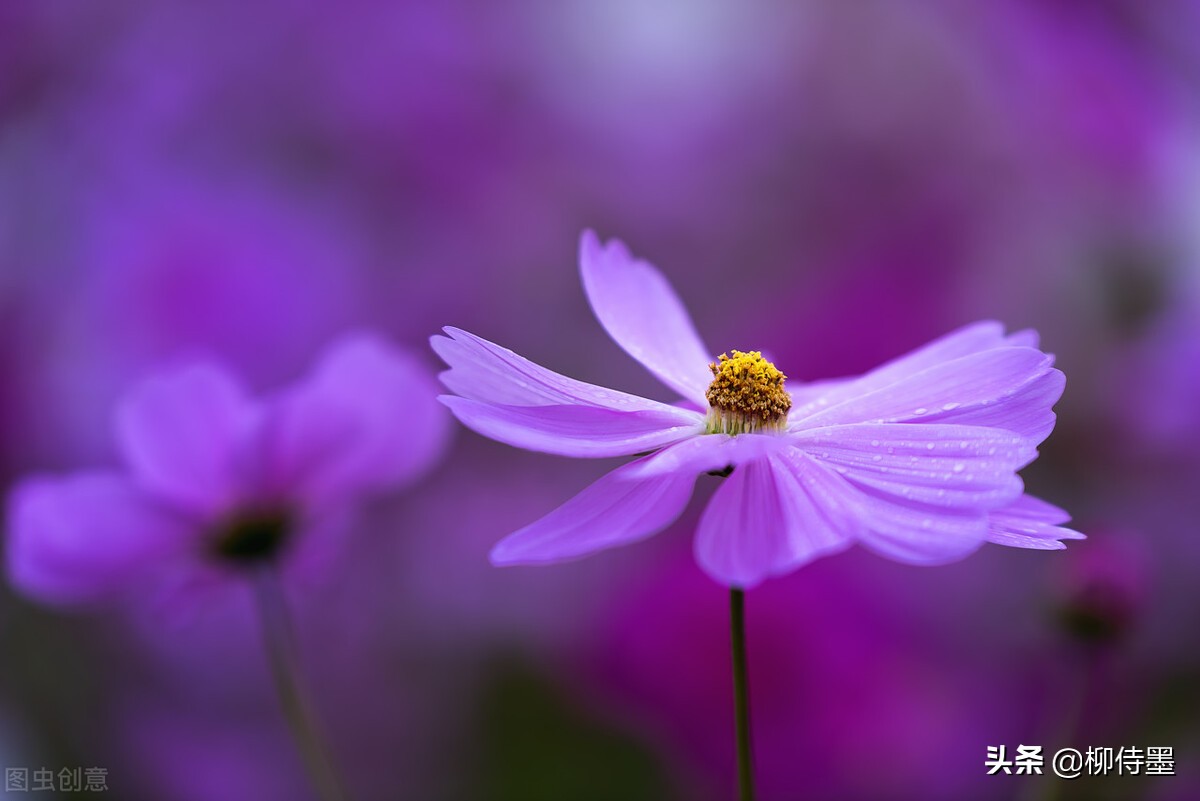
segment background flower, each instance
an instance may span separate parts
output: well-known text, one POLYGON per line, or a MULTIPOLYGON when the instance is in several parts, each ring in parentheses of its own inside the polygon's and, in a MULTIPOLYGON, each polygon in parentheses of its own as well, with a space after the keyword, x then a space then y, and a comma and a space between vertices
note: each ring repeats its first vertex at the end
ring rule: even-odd
POLYGON ((250 397, 238 380, 216 364, 202 362, 181 366, 146 379, 127 394, 116 411, 113 429, 126 468, 23 479, 12 491, 9 512, 9 578, 15 587, 36 600, 67 604, 94 602, 163 590, 173 594, 220 583, 245 584, 253 570, 266 564, 286 575, 320 570, 343 545, 346 518, 365 495, 414 481, 429 469, 445 446, 447 423, 432 399, 432 381, 417 360, 373 336, 361 334, 334 343, 307 379, 263 401, 250 397))
MULTIPOLYGON (((415 348, 448 322, 482 333, 559 371, 652 397, 659 385, 595 327, 579 289, 573 250, 581 228, 620 233, 634 251, 665 267, 711 346, 765 349, 798 380, 857 374, 974 319, 1039 329, 1070 379, 1055 432, 1025 476, 1096 537, 1058 554, 992 548, 939 571, 919 571, 852 551, 810 566, 822 574, 748 606, 751 665, 783 674, 822 637, 832 643, 798 674, 838 689, 850 675, 888 710, 891 726, 829 698, 813 702, 827 737, 789 716, 773 731, 804 738, 806 771, 793 773, 774 755, 764 798, 810 798, 1015 797, 1023 783, 979 784, 984 741, 1037 735, 1050 747, 1082 670, 1059 616, 1083 550, 1108 539, 1137 544, 1139 600, 1096 685, 1108 713, 1083 719, 1071 742, 1197 747, 1197 601, 1195 365, 1197 142, 1200 120, 1196 1, 807 4, 795 10, 725 2, 606 3, 602 8, 356 1, 334 13, 280 0, 183 6, 133 0, 71 8, 17 0, 0 11, 0 476, 66 472, 119 461, 107 426, 119 394, 143 376, 202 351, 235 368, 255 394, 294 379, 335 332, 362 325, 415 348), (875 771, 856 758, 862 730, 893 760, 875 771), (839 679, 836 656, 866 654, 839 679)), ((653 646, 668 636, 697 649, 721 627, 696 626, 668 591, 705 582, 689 563, 694 510, 653 541, 547 571, 495 571, 485 560, 490 545, 617 465, 549 458, 463 435, 437 471, 407 492, 366 502, 336 581, 303 599, 314 688, 342 748, 355 755, 356 798, 392 799, 400 788, 445 799, 698 798, 727 778, 687 700, 723 683, 725 642, 712 666, 666 664, 653 646)), ((0 746, 8 765, 108 764, 120 798, 191 799, 199 786, 295 801, 293 765, 233 759, 271 693, 235 603, 189 620, 56 616, 9 594, 0 605, 0 746), (139 757, 148 739, 170 752, 149 771, 139 757)), ((1189 797, 1183 776, 1132 785, 1149 797, 1189 797)), ((762 676, 761 690, 804 701, 814 688, 762 676)), ((1096 788, 1069 784, 1061 794, 1092 799, 1096 788)), ((697 510, 717 482, 699 482, 697 510)))

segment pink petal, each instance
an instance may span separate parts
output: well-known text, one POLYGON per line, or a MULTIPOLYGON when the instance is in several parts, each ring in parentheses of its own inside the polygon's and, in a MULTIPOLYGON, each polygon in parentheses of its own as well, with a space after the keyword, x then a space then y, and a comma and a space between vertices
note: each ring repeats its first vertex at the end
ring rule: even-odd
POLYGON ((1012 504, 989 514, 989 528, 987 540, 993 543, 1013 547, 1044 550, 1056 550, 1065 548, 1064 539, 1084 539, 1085 535, 1060 525, 1070 520, 1069 514, 1061 509, 1033 496, 1023 495, 1012 504))
POLYGON ((979 510, 931 507, 898 499, 894 496, 860 488, 857 507, 863 529, 859 536, 861 543, 879 554, 898 561, 923 565, 938 565, 960 560, 978 549, 983 543, 987 534, 987 514, 979 510))
POLYGON ((645 459, 633 474, 640 477, 676 472, 696 474, 719 471, 790 448, 791 442, 783 436, 762 434, 743 434, 735 436, 724 434, 704 434, 694 436, 667 447, 645 459))
POLYGON ((1009 335, 1005 338, 1006 343, 1010 345, 1038 348, 1040 347, 1040 336, 1036 330, 1030 329, 1025 329, 1009 335))
MULTIPOLYGON (((433 350, 452 368, 439 376, 445 386, 460 397, 491 404, 513 406, 586 405, 618 411, 684 411, 670 405, 572 379, 542 367, 498 345, 459 329, 448 327, 444 331, 449 335, 431 337, 433 350)), ((688 420, 695 417, 695 412, 687 412, 688 420)))
POLYGON ((345 337, 326 350, 311 376, 276 401, 264 426, 264 485, 270 491, 317 505, 366 491, 395 488, 424 474, 441 454, 448 439, 449 419, 436 400, 437 387, 430 371, 413 355, 397 348, 378 336, 363 333, 345 337))
POLYGON ((1032 348, 1020 347, 1003 347, 974 353, 939 363, 890 383, 881 384, 875 373, 835 388, 831 394, 792 411, 788 428, 796 430, 839 424, 868 422, 959 423, 989 426, 1013 431, 1036 441, 1043 439, 1053 427, 1054 417, 1051 407, 1061 394, 1064 380, 1060 372, 1052 368, 1053 358, 1032 348))
POLYGON ((259 410, 235 379, 216 365, 199 364, 149 379, 134 389, 116 411, 116 438, 136 482, 148 490, 200 514, 211 514, 232 504, 244 479, 243 451, 256 422, 259 410))
POLYGON ((533 406, 509 406, 493 405, 457 396, 440 396, 441 400, 465 426, 485 436, 520 448, 574 457, 604 457, 630 455, 656 449, 699 434, 702 429, 701 416, 696 413, 667 407, 654 411, 620 411, 583 405, 533 406))
POLYGON ((713 379, 707 365, 712 359, 702 342, 682 302, 664 276, 649 263, 634 258, 623 243, 612 239, 604 246, 593 231, 584 231, 580 245, 580 267, 584 288, 594 312, 600 322, 617 344, 683 397, 706 408, 705 391, 713 379))
POLYGON ((166 561, 193 545, 203 528, 154 503, 146 494, 122 476, 94 473, 59 479, 34 478, 17 485, 9 500, 8 570, 11 582, 20 592, 44 602, 65 605, 103 600, 133 589, 166 561))
POLYGON ((815 470, 804 471, 797 466, 803 456, 778 453, 739 465, 717 490, 701 518, 695 540, 695 555, 702 568, 717 581, 730 587, 749 588, 772 576, 783 574, 816 557, 849 546, 855 522, 844 514, 845 508, 828 502, 829 486, 815 470))
POLYGON ((861 424, 822 428, 801 432, 792 437, 792 443, 818 462, 829 466, 855 485, 902 502, 913 502, 938 507, 957 507, 980 511, 1000 508, 1019 497, 1023 485, 1016 473, 1037 455, 1027 440, 1004 430, 961 425, 861 424))
POLYGON ((943 362, 980 352, 1006 346, 1020 346, 1037 348, 1039 339, 1037 332, 1029 329, 1005 336, 1003 324, 995 321, 980 321, 960 328, 890 361, 860 376, 851 376, 791 385, 794 406, 798 408, 824 397, 826 406, 842 402, 847 399, 891 384, 943 362))
POLYGON ((1057 369, 1050 369, 1012 389, 995 403, 987 404, 976 403, 936 414, 932 419, 938 422, 950 422, 978 426, 1001 428, 1018 433, 1035 443, 1043 442, 1053 429, 1056 421, 1052 408, 1062 395, 1065 385, 1065 375, 1057 369))
MULTIPOLYGON (((785 454, 796 474, 812 481, 806 486, 819 488, 822 492, 814 497, 830 519, 843 521, 838 530, 849 530, 865 546, 889 558, 916 564, 939 564, 963 558, 983 544, 987 528, 987 506, 1005 502, 996 500, 1021 492, 1019 479, 999 493, 994 487, 1001 483, 998 478, 983 478, 981 483, 993 485, 979 493, 981 501, 949 506, 937 495, 939 482, 951 493, 953 482, 959 481, 958 498, 969 500, 972 491, 960 487, 975 483, 966 479, 967 471, 944 470, 945 461, 939 465, 940 470, 922 475, 919 466, 909 467, 908 484, 899 480, 893 485, 875 480, 872 473, 876 464, 872 457, 867 468, 849 446, 840 450, 822 447, 795 449, 785 454)), ((936 447, 929 458, 936 461, 944 459, 936 447)), ((901 446, 887 445, 897 449, 892 458, 902 457, 901 446)), ((916 433, 926 427, 907 426, 916 433)), ((957 445, 957 439, 946 443, 957 445)))
POLYGON ((550 563, 578 558, 597 551, 634 542, 658 532, 677 518, 689 501, 695 476, 682 474, 665 475, 633 480, 628 474, 639 462, 633 462, 607 474, 548 515, 504 538, 491 552, 491 561, 497 565, 550 563))
POLYGON ((883 387, 948 360, 1010 344, 1024 344, 1036 348, 1036 333, 1028 330, 1005 338, 1003 325, 995 321, 980 321, 960 328, 890 361, 861 376, 853 376, 820 381, 794 386, 791 393, 800 406, 824 396, 828 404, 839 403, 845 399, 883 387), (1033 343, 1028 342, 1028 334, 1034 335, 1033 343))

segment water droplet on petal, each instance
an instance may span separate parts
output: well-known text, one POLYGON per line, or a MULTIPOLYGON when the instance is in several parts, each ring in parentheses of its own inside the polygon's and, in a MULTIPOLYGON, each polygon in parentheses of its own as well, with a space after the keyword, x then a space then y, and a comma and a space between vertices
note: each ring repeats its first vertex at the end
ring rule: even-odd
POLYGON ((913 415, 923 415, 927 413, 928 409, 924 407, 921 407, 914 410, 913 415))
POLYGON ((935 449, 935 444, 931 442, 926 445, 926 448, 931 451, 935 449))
POLYGON ((956 463, 953 468, 954 472, 959 473, 963 472, 965 468, 965 463, 956 463))
POLYGON ((877 454, 873 456, 873 461, 875 462, 879 462, 882 460, 882 456, 877 454))
POLYGON ((943 405, 942 408, 945 411, 951 411, 957 408, 961 405, 960 403, 952 402, 943 405))

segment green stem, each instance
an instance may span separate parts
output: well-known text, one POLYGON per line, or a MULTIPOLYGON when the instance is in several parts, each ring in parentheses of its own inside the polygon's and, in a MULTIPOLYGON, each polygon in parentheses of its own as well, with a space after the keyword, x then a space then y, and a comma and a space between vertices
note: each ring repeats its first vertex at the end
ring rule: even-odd
POLYGON ((732 589, 730 598, 734 688, 739 795, 740 801, 754 801, 754 792, 750 730, 744 612, 744 591, 740 589, 732 589))
POLYGON ((321 801, 345 801, 346 797, 342 791, 326 746, 320 735, 297 665, 295 640, 285 597, 274 572, 267 567, 258 573, 254 582, 264 641, 280 703, 298 749, 321 801))

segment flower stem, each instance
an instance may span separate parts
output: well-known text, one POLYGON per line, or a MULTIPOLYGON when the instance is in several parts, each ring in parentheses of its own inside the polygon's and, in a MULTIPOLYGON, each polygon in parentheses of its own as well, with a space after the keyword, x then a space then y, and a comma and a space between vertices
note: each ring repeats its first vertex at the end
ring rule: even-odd
POLYGON ((265 568, 257 574, 254 584, 265 646, 281 706, 300 754, 321 801, 345 801, 346 797, 341 788, 326 745, 319 733, 311 706, 297 666, 295 639, 285 597, 276 575, 270 568, 265 568))
POLYGON ((736 588, 731 590, 730 600, 733 665, 739 795, 740 801, 754 801, 754 791, 750 730, 744 612, 744 591, 736 588))

